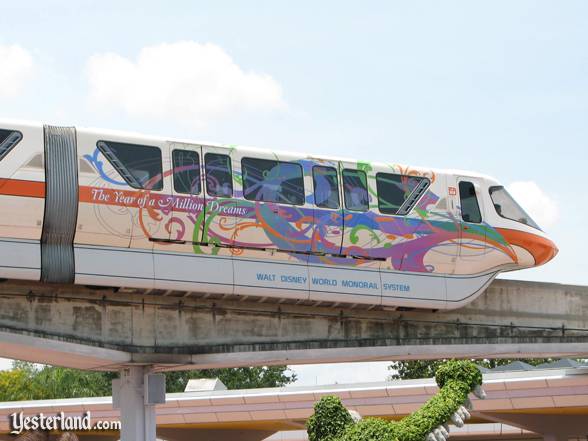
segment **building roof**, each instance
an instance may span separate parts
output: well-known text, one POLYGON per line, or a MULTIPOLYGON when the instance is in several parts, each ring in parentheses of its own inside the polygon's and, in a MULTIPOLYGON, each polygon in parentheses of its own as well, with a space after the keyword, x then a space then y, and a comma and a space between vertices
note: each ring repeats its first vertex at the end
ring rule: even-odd
MULTIPOLYGON (((313 412, 314 403, 324 395, 338 395, 347 408, 358 411, 363 417, 376 416, 388 419, 400 419, 421 407, 438 389, 433 379, 424 379, 358 384, 306 387, 289 387, 247 390, 213 390, 167 394, 166 404, 156 406, 157 427, 167 430, 222 429, 264 431, 272 433, 284 430, 298 430, 304 427, 306 420, 313 412)), ((484 400, 472 399, 475 419, 471 423, 491 423, 485 416, 494 413, 514 412, 518 414, 580 415, 588 420, 588 367, 564 369, 533 369, 529 371, 501 371, 484 374, 484 388, 489 396, 484 400)), ((119 420, 119 411, 112 408, 112 401, 110 397, 14 402, 0 403, 0 432, 7 433, 9 429, 9 414, 22 411, 27 416, 42 412, 46 414, 63 412, 67 415, 76 416, 90 409, 93 420, 119 420)))
POLYGON ((227 388, 223 382, 217 378, 211 379, 202 378, 200 379, 190 379, 187 384, 185 388, 185 392, 210 391, 227 390, 227 388))
POLYGON ((535 367, 538 369, 555 369, 570 368, 574 368, 588 366, 586 363, 579 362, 573 359, 565 358, 567 359, 562 359, 546 363, 541 364, 535 367))
POLYGON ((507 372, 518 371, 527 371, 534 370, 535 367, 527 363, 520 361, 514 361, 508 364, 496 367, 490 370, 492 372, 502 372, 509 371, 507 372))

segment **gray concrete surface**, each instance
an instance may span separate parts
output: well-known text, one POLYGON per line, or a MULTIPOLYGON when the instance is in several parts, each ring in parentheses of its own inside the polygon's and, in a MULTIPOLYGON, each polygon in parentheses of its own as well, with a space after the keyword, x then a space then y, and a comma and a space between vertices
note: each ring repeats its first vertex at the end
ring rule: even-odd
POLYGON ((330 305, 260 302, 255 299, 185 297, 148 292, 118 292, 73 286, 47 285, 7 281, 0 285, 0 356, 89 369, 114 369, 130 363, 152 365, 159 369, 200 368, 231 366, 454 357, 576 357, 588 355, 588 287, 528 282, 496 280, 485 293, 467 307, 449 312, 386 310, 378 307, 370 310, 330 305))

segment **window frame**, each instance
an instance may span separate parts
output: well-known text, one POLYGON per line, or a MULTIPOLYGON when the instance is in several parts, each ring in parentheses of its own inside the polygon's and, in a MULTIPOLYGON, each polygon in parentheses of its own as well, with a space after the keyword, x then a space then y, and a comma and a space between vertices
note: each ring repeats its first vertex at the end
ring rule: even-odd
POLYGON ((313 192, 314 205, 319 208, 323 209, 338 210, 342 210, 341 201, 339 175, 337 168, 332 166, 318 165, 314 165, 312 168, 313 192), (321 206, 317 204, 316 195, 316 189, 317 189, 315 177, 315 168, 329 169, 335 171, 335 178, 336 176, 335 182, 337 187, 336 191, 337 197, 337 207, 331 207, 321 206))
POLYGON ((535 221, 518 203, 514 198, 503 185, 496 185, 488 187, 488 192, 495 212, 502 218, 522 224, 538 230, 543 231, 535 221), (525 222, 521 222, 520 220, 509 217, 504 215, 496 209, 496 205, 492 196, 493 192, 498 190, 505 190, 508 195, 528 219, 530 223, 525 222))
POLYGON ((206 189, 206 195, 213 197, 229 198, 233 198, 235 193, 234 191, 233 178, 233 173, 232 160, 229 154, 224 153, 210 152, 211 151, 204 153, 204 181, 206 189), (208 183, 207 176, 208 178, 207 164, 206 157, 210 155, 226 156, 228 160, 230 179, 229 181, 230 183, 231 192, 229 196, 211 194, 208 187, 208 183))
POLYGON ((273 201, 253 199, 246 197, 245 186, 246 179, 243 175, 242 184, 243 198, 249 201, 256 202, 273 203, 285 205, 296 206, 304 206, 306 203, 306 194, 304 182, 304 170, 301 164, 298 162, 285 161, 277 159, 271 159, 255 157, 246 156, 241 158, 241 172, 244 176, 244 172, 243 161, 246 160, 256 160, 277 162, 279 164, 283 164, 281 163, 297 166, 300 170, 300 174, 302 185, 302 203, 296 204, 278 201, 273 201))
POLYGON ((362 213, 370 211, 369 200, 369 193, 368 176, 366 172, 360 169, 344 168, 341 173, 342 186, 343 192, 344 206, 345 210, 356 212, 361 212, 362 213), (365 209, 361 210, 354 209, 348 207, 347 194, 345 186, 345 171, 357 172, 362 173, 365 178, 365 190, 367 198, 367 204, 365 209))
POLYGON ((421 198, 424 193, 429 187, 431 182, 429 178, 422 176, 415 176, 397 173, 377 172, 375 176, 376 184, 376 191, 378 202, 378 211, 382 214, 396 216, 406 216, 410 213, 421 198), (378 179, 381 175, 396 176, 417 179, 419 182, 407 196, 402 203, 394 213, 383 211, 380 201, 380 193, 378 183, 378 179), (412 198, 419 189, 421 182, 426 182, 426 186, 421 190, 421 194, 416 197, 409 205, 405 207, 406 203, 412 198))
MULTIPOLYGON (((105 140, 101 139, 96 142, 96 146, 105 157, 111 165, 130 187, 138 190, 157 191, 163 191, 164 189, 163 164, 162 155, 162 149, 156 146, 140 144, 136 144, 122 141, 105 140), (118 166, 115 165, 101 147, 103 143, 109 149, 108 143, 120 144, 151 149, 157 149, 159 153, 159 174, 161 177, 158 187, 146 188, 142 184, 137 185, 128 179, 125 173, 121 173, 118 166)), ((138 182, 135 176, 133 176, 123 164, 127 173, 134 179, 132 180, 138 182)), ((153 175, 149 180, 154 179, 153 175)), ((116 158, 119 162, 118 158, 116 158)))
POLYGON ((0 144, 0 149, 8 140, 9 142, 10 137, 16 135, 18 139, 12 141, 12 145, 10 145, 4 152, 0 151, 0 163, 23 139, 23 135, 21 131, 8 129, 0 128, 1 130, 9 132, 7 136, 0 144))
POLYGON ((474 182, 465 180, 458 180, 458 186, 460 205, 460 209, 461 221, 474 224, 479 224, 483 223, 483 216, 482 212, 478 198, 478 192, 476 191, 476 187, 474 182), (475 192, 474 196, 480 220, 478 221, 464 220, 463 214, 462 193, 460 187, 461 183, 467 183, 471 185, 475 192))
POLYGON ((172 168, 172 181, 173 189, 174 193, 179 194, 193 196, 202 195, 202 164, 200 160, 200 154, 197 150, 183 149, 179 148, 175 148, 171 150, 172 168), (176 184, 176 178, 175 169, 176 167, 174 159, 174 152, 188 152, 196 154, 198 158, 198 179, 199 185, 197 193, 178 191, 176 184))

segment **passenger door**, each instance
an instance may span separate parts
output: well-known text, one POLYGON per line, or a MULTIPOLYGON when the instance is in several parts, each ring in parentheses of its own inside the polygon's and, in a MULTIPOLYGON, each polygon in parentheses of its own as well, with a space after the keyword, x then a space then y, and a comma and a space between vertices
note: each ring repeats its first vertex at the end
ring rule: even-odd
POLYGON ((458 177, 457 182, 457 191, 459 198, 460 231, 459 233, 460 241, 459 256, 456 265, 455 274, 477 274, 485 268, 484 259, 486 251, 486 227, 483 221, 483 217, 484 209, 480 181, 474 178, 466 177, 458 177))
POLYGON ((370 198, 368 186, 368 174, 363 170, 359 169, 357 163, 343 162, 339 162, 341 185, 343 196, 343 236, 341 254, 350 257, 369 257, 371 248, 373 244, 373 238, 368 223, 370 204, 370 198))
MULTIPOLYGON (((155 286, 159 289, 183 289, 187 291, 204 291, 208 293, 231 294, 233 289, 233 272, 230 248, 218 246, 227 245, 229 240, 218 240, 219 236, 211 232, 214 222, 227 226, 219 221, 214 203, 219 198, 209 196, 217 194, 207 179, 204 172, 209 171, 209 178, 216 177, 221 186, 223 179, 217 172, 211 170, 210 153, 214 154, 219 151, 224 153, 224 149, 184 143, 169 143, 171 195, 171 215, 166 226, 169 236, 168 242, 157 243, 154 257, 155 267, 155 286)), ((226 177, 230 180, 227 185, 231 185, 230 163, 226 177)))
POLYGON ((462 224, 459 200, 457 180, 455 175, 436 174, 435 179, 430 188, 433 194, 439 196, 440 200, 436 205, 435 216, 434 220, 421 223, 422 232, 433 237, 437 238, 425 256, 424 264, 434 273, 449 275, 454 274, 459 253, 462 224))
POLYGON ((331 280, 336 288, 323 285, 319 286, 313 283, 310 295, 310 300, 333 299, 333 292, 337 293, 336 298, 344 302, 351 302, 380 304, 382 292, 381 288, 380 267, 380 260, 369 259, 374 245, 374 233, 372 229, 370 207, 371 203, 375 203, 375 198, 370 198, 369 187, 370 177, 367 172, 359 167, 357 163, 339 162, 340 180, 340 186, 342 190, 343 233, 341 253, 345 258, 335 260, 336 265, 318 268, 309 268, 309 273, 312 279, 322 279, 331 280))
MULTIPOLYGON (((239 216, 233 178, 233 160, 230 149, 222 147, 202 146, 204 178, 205 220, 202 226, 202 243, 214 248, 220 248, 233 247, 237 220, 239 216)), ((208 252, 215 253, 220 251, 212 249, 208 252)), ((232 255, 232 251, 226 255, 232 255)))
POLYGON ((232 245, 235 219, 235 204, 230 153, 227 148, 179 143, 170 143, 169 148, 171 167, 171 215, 166 225, 169 247, 175 251, 193 254, 217 254, 219 247, 227 248, 232 245))
POLYGON ((192 253, 193 243, 200 243, 202 239, 202 233, 205 220, 205 201, 202 174, 202 151, 201 146, 175 142, 169 144, 169 156, 171 167, 171 192, 170 217, 166 225, 166 229, 171 247, 174 251, 192 253))
POLYGON ((313 253, 324 253, 330 255, 337 255, 341 253, 341 249, 343 236, 343 211, 338 166, 338 162, 328 162, 324 161, 319 165, 314 165, 311 172, 312 176, 312 180, 313 198, 315 206, 313 212, 314 224, 312 236, 311 248, 313 253))

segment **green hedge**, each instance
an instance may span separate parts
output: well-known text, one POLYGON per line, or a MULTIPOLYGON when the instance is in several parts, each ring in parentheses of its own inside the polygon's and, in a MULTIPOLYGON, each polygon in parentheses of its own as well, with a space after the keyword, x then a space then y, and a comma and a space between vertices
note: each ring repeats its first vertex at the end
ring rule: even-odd
POLYGON ((338 397, 330 396, 324 397, 314 405, 315 412, 309 419, 307 423, 307 430, 310 441, 424 441, 428 433, 448 421, 453 414, 463 405, 471 391, 478 385, 482 385, 482 376, 476 365, 469 361, 461 361, 453 360, 447 362, 436 371, 436 381, 441 390, 418 410, 399 422, 390 422, 370 417, 355 424, 349 413, 342 404, 338 397))
POLYGON ((399 440, 399 431, 400 429, 398 425, 378 418, 367 418, 353 425, 348 428, 340 439, 342 441, 360 441, 399 440))
POLYGON ((314 405, 314 413, 307 422, 309 441, 327 441, 334 440, 341 436, 346 429, 353 424, 353 420, 347 409, 343 406, 339 397, 333 396, 326 396, 314 405))

